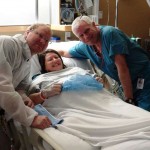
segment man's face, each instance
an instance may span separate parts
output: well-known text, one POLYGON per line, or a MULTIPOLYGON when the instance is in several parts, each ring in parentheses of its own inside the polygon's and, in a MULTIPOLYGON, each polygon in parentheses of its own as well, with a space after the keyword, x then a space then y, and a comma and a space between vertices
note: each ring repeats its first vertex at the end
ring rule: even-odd
POLYGON ((33 30, 30 31, 30 30, 26 32, 26 40, 28 44, 31 51, 31 54, 35 54, 39 53, 43 51, 47 48, 51 35, 50 29, 47 27, 43 26, 39 26, 37 29, 33 30))
POLYGON ((96 41, 97 43, 97 37, 99 32, 97 28, 94 23, 90 25, 85 22, 82 22, 78 27, 74 29, 75 36, 76 35, 79 39, 79 40, 85 43, 86 44, 90 45, 94 45, 95 43, 96 41))

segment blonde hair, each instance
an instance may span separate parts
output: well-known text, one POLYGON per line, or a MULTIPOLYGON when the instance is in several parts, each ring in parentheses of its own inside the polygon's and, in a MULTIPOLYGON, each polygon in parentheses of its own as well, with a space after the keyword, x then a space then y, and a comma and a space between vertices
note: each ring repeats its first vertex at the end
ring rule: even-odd
POLYGON ((78 28, 80 26, 82 22, 86 22, 87 24, 91 25, 93 22, 90 17, 86 16, 80 16, 76 18, 72 23, 72 31, 76 36, 75 29, 78 28))

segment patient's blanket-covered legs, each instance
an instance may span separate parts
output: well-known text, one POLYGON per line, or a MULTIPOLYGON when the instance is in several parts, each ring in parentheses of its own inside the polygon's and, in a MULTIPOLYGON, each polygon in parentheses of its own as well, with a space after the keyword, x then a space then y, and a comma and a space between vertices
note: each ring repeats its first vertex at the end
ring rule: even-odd
POLYGON ((64 119, 63 123, 58 125, 58 130, 74 135, 83 139, 94 146, 99 147, 106 147, 124 142, 133 140, 134 138, 135 144, 139 139, 147 141, 150 141, 150 116, 149 112, 135 106, 126 103, 104 90, 97 92, 78 92, 78 94, 74 92, 63 92, 60 96, 56 96, 56 97, 48 100, 43 104, 46 108, 49 111, 58 117, 64 119))
MULTIPOLYGON (((116 145, 122 144, 128 142, 134 143, 134 147, 132 147, 132 150, 137 150, 136 148, 138 144, 141 144, 141 141, 145 141, 146 144, 150 139, 150 113, 142 109, 132 105, 126 103, 117 97, 107 91, 100 86, 97 88, 91 88, 94 82, 92 78, 88 77, 88 80, 81 82, 82 86, 76 86, 81 83, 78 81, 84 80, 86 74, 80 70, 80 75, 76 67, 76 69, 67 69, 60 72, 51 73, 50 75, 47 74, 38 80, 37 81, 38 84, 42 84, 41 79, 44 79, 43 83, 46 88, 50 84, 48 78, 56 82, 68 83, 60 95, 57 95, 46 100, 43 105, 49 112, 57 118, 65 120, 62 123, 57 125, 58 131, 73 135, 82 139, 90 144, 94 147, 101 148, 104 150, 109 150, 109 147, 116 145), (76 73, 79 74, 78 79, 77 76, 72 76, 76 73), (89 88, 87 90, 83 90, 85 86, 89 88), (83 87, 79 89, 75 87, 83 87), (77 81, 72 79, 77 79, 77 81), (70 86, 68 85, 73 85, 72 87, 70 86)), ((45 129, 44 132, 51 136, 50 129, 45 129)), ((122 147, 118 150, 124 150, 122 147)), ((139 150, 143 150, 142 146, 139 150)), ((35 86, 36 82, 33 82, 35 86)))

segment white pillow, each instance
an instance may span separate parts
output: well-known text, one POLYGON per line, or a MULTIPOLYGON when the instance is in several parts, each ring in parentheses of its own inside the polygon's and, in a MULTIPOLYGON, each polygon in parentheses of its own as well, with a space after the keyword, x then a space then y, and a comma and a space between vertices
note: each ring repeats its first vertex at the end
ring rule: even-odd
POLYGON ((91 70, 89 71, 93 72, 93 69, 91 64, 89 60, 85 59, 73 58, 68 58, 62 57, 64 64, 68 67, 76 67, 74 66, 82 68, 86 70, 91 70))
MULTIPOLYGON (((69 58, 63 58, 64 64, 69 67, 77 66, 86 70, 92 70, 93 72, 92 65, 90 63, 90 61, 85 59, 69 58)), ((63 50, 67 51, 72 47, 79 43, 81 41, 68 41, 66 42, 53 42, 49 44, 47 49, 52 49, 56 50, 60 51, 58 50, 63 50)))
MULTIPOLYGON (((76 66, 82 68, 86 70, 90 70, 91 72, 92 73, 93 73, 93 69, 91 64, 89 60, 85 59, 72 58, 68 58, 62 57, 64 64, 68 67, 72 67, 76 66)), ((80 42, 78 41, 71 41, 67 42, 61 42, 51 43, 49 44, 47 49, 62 50, 67 50, 76 44, 80 42)), ((31 59, 31 65, 30 78, 31 78, 35 75, 41 73, 41 67, 39 63, 39 61, 37 55, 34 55, 31 59)))
POLYGON ((53 42, 49 43, 49 44, 47 48, 48 49, 62 50, 68 50, 72 47, 79 43, 81 41, 68 41, 66 42, 53 42))

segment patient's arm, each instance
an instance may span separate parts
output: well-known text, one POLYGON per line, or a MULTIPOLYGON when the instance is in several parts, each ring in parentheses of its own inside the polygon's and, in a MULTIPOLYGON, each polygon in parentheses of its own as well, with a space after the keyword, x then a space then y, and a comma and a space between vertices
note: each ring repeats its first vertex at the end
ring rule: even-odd
POLYGON ((69 54, 69 51, 62 50, 58 50, 58 52, 61 56, 71 58, 69 57, 73 57, 69 54))
POLYGON ((53 84, 50 88, 41 90, 41 96, 44 98, 48 98, 53 96, 56 95, 60 94, 62 89, 62 84, 58 83, 57 84, 53 84))
POLYGON ((33 101, 35 105, 38 104, 40 104, 44 102, 45 100, 46 99, 55 95, 57 95, 61 93, 62 85, 63 84, 54 84, 53 86, 48 89, 44 89, 37 93, 30 94, 29 97, 33 101))

